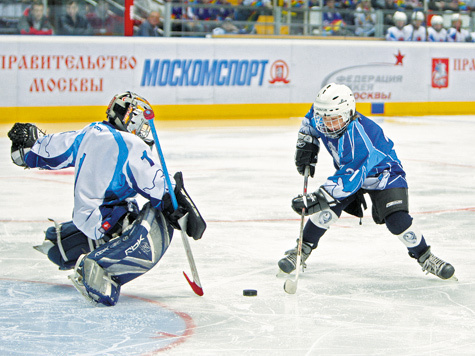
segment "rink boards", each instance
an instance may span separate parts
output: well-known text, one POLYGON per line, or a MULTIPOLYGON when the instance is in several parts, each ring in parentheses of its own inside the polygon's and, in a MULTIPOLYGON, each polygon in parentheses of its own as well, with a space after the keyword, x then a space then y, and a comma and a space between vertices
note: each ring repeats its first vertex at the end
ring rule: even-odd
POLYGON ((260 39, 132 38, 1 36, 0 41, 0 63, 3 115, 0 122, 7 123, 16 121, 63 122, 89 121, 91 117, 104 118, 105 108, 114 94, 128 90, 133 91, 147 98, 155 108, 157 118, 162 120, 251 119, 300 117, 305 115, 319 88, 330 82, 342 83, 351 87, 355 93, 358 111, 368 115, 445 115, 472 114, 475 110, 473 91, 475 87, 475 58, 472 43, 422 43, 367 41, 302 40, 288 39, 264 40, 260 39))

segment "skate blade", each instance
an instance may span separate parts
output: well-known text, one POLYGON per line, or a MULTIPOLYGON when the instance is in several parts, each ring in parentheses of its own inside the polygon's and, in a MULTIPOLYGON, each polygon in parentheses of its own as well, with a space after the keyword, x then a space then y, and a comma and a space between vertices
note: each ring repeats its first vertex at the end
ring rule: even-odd
POLYGON ((457 281, 458 282, 459 281, 457 277, 454 275, 453 276, 447 279, 448 280, 457 281))
POLYGON ((76 290, 85 298, 88 303, 94 306, 98 306, 98 303, 91 297, 89 295, 86 290, 84 286, 79 283, 74 277, 74 275, 69 275, 68 277, 71 281, 76 290))

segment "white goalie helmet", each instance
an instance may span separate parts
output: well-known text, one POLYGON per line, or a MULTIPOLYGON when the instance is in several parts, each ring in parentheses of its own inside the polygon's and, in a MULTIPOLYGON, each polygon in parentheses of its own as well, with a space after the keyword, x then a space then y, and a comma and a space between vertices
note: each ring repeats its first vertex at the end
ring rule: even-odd
POLYGON ((144 110, 152 110, 151 106, 147 100, 136 94, 129 91, 124 93, 115 95, 111 101, 106 111, 107 117, 110 123, 114 125, 118 130, 125 131, 132 133, 145 140, 149 134, 150 128, 148 121, 144 116, 144 110))
POLYGON ((393 21, 395 25, 398 21, 400 21, 406 23, 407 21, 407 16, 404 12, 398 11, 396 11, 393 16, 393 21))
POLYGON ((330 83, 321 89, 318 94, 313 105, 314 117, 313 117, 316 128, 327 137, 334 138, 339 138, 344 132, 356 114, 356 105, 354 95, 350 88, 345 85, 341 84, 330 83))

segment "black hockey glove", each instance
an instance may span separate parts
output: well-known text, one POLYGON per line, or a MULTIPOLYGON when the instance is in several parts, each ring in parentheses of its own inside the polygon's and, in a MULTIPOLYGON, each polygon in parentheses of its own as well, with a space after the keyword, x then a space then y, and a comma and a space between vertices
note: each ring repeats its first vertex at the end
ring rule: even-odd
POLYGON ((319 188, 318 190, 312 193, 309 193, 304 196, 303 195, 299 195, 293 199, 291 205, 293 210, 300 215, 302 214, 302 211, 305 207, 304 215, 306 216, 314 214, 323 210, 329 209, 329 207, 337 204, 337 201, 328 193, 322 188, 319 188))
POLYGON ((8 136, 12 142, 11 153, 12 162, 19 166, 27 167, 24 159, 26 154, 28 153, 35 143, 40 136, 41 138, 44 134, 36 125, 28 123, 15 123, 11 130, 8 132, 8 136))
POLYGON ((178 223, 179 219, 188 213, 188 216, 186 233, 194 239, 197 240, 201 238, 206 228, 206 224, 193 201, 188 194, 184 187, 182 172, 177 172, 174 176, 176 184, 175 190, 174 190, 178 205, 178 209, 174 210, 173 207, 170 195, 166 193, 163 198, 164 209, 163 212, 168 221, 174 228, 179 230, 181 229, 178 223))
POLYGON ((319 148, 319 141, 315 137, 301 133, 299 133, 297 142, 296 147, 295 158, 295 162, 298 172, 302 175, 304 175, 305 169, 306 166, 310 166, 310 176, 313 177, 315 172, 315 168, 318 158, 319 148))

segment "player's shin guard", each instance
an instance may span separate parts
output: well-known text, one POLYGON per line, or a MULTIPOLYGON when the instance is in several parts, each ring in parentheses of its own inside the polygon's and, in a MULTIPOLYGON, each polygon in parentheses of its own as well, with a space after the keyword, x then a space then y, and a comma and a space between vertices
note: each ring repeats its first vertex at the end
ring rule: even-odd
POLYGON ((336 222, 339 218, 338 216, 333 210, 329 209, 325 209, 323 210, 318 212, 310 216, 310 219, 316 226, 326 230, 328 230, 332 224, 336 222))

